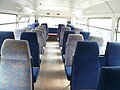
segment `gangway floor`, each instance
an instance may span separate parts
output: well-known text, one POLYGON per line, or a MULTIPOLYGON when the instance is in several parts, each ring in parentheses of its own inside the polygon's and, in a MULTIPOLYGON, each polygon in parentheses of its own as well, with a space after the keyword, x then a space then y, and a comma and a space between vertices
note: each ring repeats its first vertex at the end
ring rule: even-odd
POLYGON ((69 83, 69 82, 66 77, 64 69, 64 65, 62 61, 61 54, 58 42, 48 41, 46 45, 45 52, 42 59, 41 67, 38 79, 36 83, 35 84, 35 90, 70 90, 69 83))

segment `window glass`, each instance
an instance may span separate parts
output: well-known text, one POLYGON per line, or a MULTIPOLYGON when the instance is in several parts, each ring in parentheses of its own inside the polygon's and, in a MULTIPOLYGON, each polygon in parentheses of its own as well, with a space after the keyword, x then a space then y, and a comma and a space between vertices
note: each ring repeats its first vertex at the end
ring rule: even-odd
POLYGON ((67 19, 65 18, 59 18, 45 17, 40 17, 38 21, 39 21, 39 24, 46 23, 47 23, 49 28, 57 28, 58 26, 58 24, 65 24, 66 26, 67 22, 67 19))
POLYGON ((90 26, 94 26, 103 28, 107 29, 111 29, 112 25, 112 19, 89 19, 89 24, 90 26))
POLYGON ((17 22, 16 21, 16 15, 8 14, 0 14, 0 24, 7 23, 17 22))
POLYGON ((4 24, 2 25, 0 25, 0 31, 13 31, 16 27, 16 22, 15 24, 16 20, 16 15, 8 14, 0 14, 0 24, 4 24))
POLYGON ((104 41, 102 49, 102 54, 104 54, 107 42, 110 41, 111 41, 111 34, 112 20, 110 19, 89 19, 89 27, 90 35, 95 36, 102 37, 104 41))

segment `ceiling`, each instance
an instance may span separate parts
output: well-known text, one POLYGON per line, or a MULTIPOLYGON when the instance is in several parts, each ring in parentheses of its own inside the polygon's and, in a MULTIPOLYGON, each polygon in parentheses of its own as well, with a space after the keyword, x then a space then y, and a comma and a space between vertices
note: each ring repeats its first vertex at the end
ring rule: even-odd
POLYGON ((0 0, 0 12, 5 12, 19 14, 28 14, 42 16, 48 16, 65 17, 72 17, 70 16, 78 17, 83 16, 87 17, 89 16, 93 16, 104 15, 102 16, 111 15, 120 15, 120 0, 0 0))

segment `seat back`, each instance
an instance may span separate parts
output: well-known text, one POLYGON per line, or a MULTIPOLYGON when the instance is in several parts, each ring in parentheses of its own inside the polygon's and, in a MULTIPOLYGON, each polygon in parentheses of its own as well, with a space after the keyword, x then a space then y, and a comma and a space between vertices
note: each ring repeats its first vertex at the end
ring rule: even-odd
POLYGON ((76 46, 78 41, 83 41, 84 40, 82 35, 80 34, 69 34, 68 37, 66 46, 65 55, 65 66, 72 66, 73 57, 74 51, 75 53, 76 46))
POLYGON ((38 67, 41 65, 39 65, 41 61, 39 57, 39 46, 37 38, 37 36, 36 32, 23 32, 21 35, 21 40, 27 40, 29 44, 30 48, 30 50, 32 57, 32 66, 34 67, 38 67))
POLYGON ((75 34, 75 32, 73 31, 65 31, 64 34, 63 38, 62 51, 62 55, 65 54, 65 46, 67 42, 68 36, 70 34, 75 34))
POLYGON ((40 26, 35 29, 37 29, 41 30, 43 33, 44 38, 44 42, 43 45, 46 46, 46 31, 44 25, 40 25, 40 26))
POLYGON ((32 32, 36 32, 37 34, 38 41, 39 45, 39 48, 40 54, 43 54, 43 42, 44 40, 43 31, 38 29, 34 29, 36 30, 32 30, 32 32))
POLYGON ((95 42, 85 42, 79 41, 77 44, 77 46, 75 52, 73 63, 72 72, 72 86, 71 84, 72 90, 90 89, 96 89, 97 87, 99 75, 99 68, 100 70, 99 60, 98 55, 99 57, 99 51, 98 44, 95 42))
POLYGON ((46 31, 46 39, 48 36, 49 31, 47 23, 42 23, 41 26, 44 26, 46 31))
POLYGON ((58 28, 57 33, 58 40, 60 43, 60 36, 61 28, 66 26, 63 24, 58 24, 58 28))
POLYGON ((28 42, 23 40, 23 41, 18 40, 6 39, 3 43, 1 53, 2 51, 1 55, 0 66, 0 90, 32 90, 32 73, 31 62, 31 58, 28 42))
POLYGON ((15 38, 16 40, 20 40, 21 34, 22 32, 26 32, 26 29, 14 29, 15 38))
POLYGON ((118 42, 108 42, 106 47, 105 56, 105 62, 106 66, 120 66, 120 43, 118 42))
MULTIPOLYGON (((12 32, 4 31, 0 31, 0 52, 1 52, 1 47, 3 43, 4 40, 7 39, 14 39, 14 33, 12 32)), ((1 53, 0 53, 0 54, 1 54, 1 53)))
POLYGON ((100 72, 100 76, 98 85, 97 90, 119 90, 120 88, 120 67, 102 67, 100 72))
POLYGON ((69 27, 62 27, 60 34, 60 46, 62 46, 63 41, 64 31, 71 31, 71 28, 69 27))
POLYGON ((81 30, 82 32, 83 30, 83 29, 75 28, 75 34, 79 34, 81 30))
POLYGON ((103 54, 103 49, 102 51, 103 43, 103 38, 101 37, 93 36, 89 36, 88 41, 93 42, 97 42, 99 46, 100 55, 103 54))
POLYGON ((89 41, 88 40, 90 33, 90 32, 81 31, 80 34, 82 34, 84 38, 85 41, 89 41))

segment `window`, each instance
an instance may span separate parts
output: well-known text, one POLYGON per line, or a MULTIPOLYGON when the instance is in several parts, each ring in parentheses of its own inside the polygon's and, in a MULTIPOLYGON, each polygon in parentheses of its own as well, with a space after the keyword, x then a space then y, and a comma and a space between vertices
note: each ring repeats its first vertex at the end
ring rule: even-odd
POLYGON ((0 31, 13 31, 16 27, 16 15, 10 14, 0 14, 0 31))
POLYGON ((89 27, 90 35, 96 36, 103 37, 104 42, 103 47, 103 51, 102 51, 103 53, 103 55, 106 47, 107 42, 110 41, 111 41, 111 33, 112 29, 111 31, 112 23, 112 19, 89 19, 89 27))
POLYGON ((27 27, 29 19, 29 17, 28 16, 24 17, 23 15, 23 17, 21 16, 19 20, 19 28, 22 28, 27 27))
POLYGON ((40 17, 38 21, 39 21, 40 24, 45 23, 47 23, 49 28, 58 28, 58 24, 62 24, 66 25, 67 23, 67 19, 65 18, 59 18, 45 17, 40 17))

